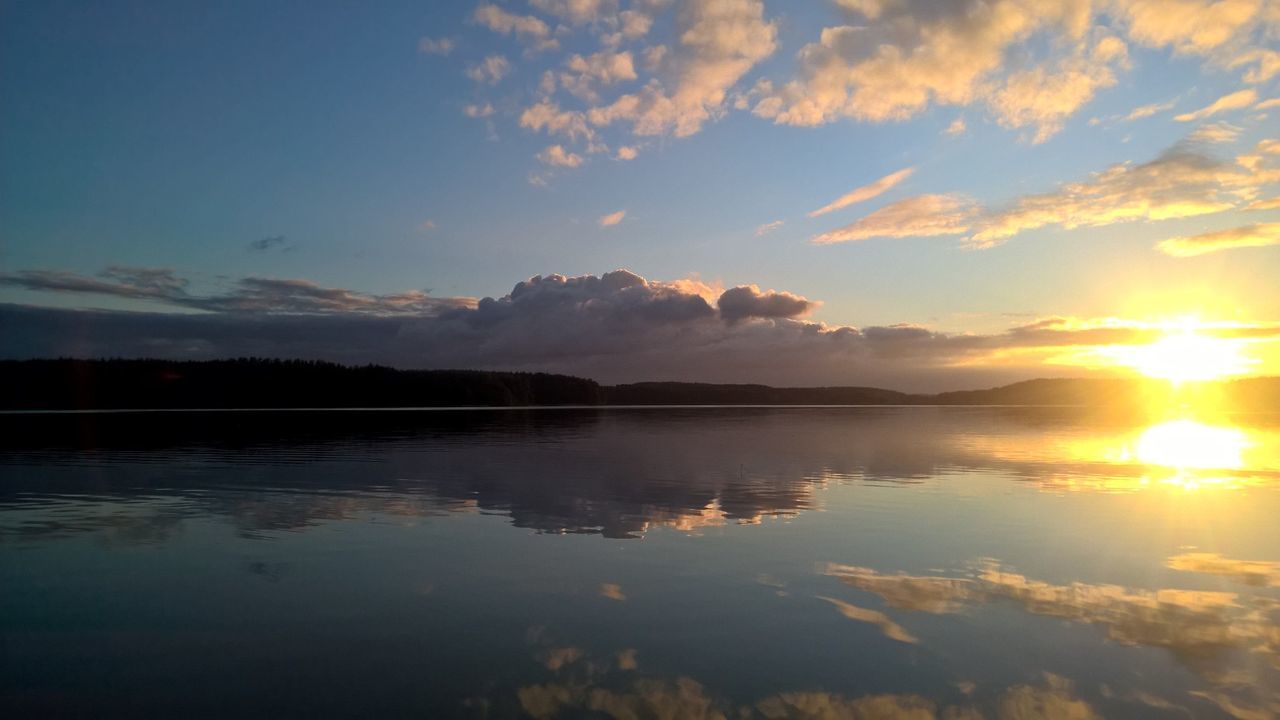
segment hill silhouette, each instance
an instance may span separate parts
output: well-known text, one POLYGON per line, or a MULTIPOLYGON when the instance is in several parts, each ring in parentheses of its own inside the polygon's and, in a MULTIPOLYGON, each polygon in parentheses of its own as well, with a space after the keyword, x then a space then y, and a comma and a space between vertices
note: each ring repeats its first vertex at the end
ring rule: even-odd
POLYGON ((606 386, 589 379, 556 374, 457 370, 401 370, 379 366, 350 367, 326 362, 247 358, 210 361, 44 359, 0 362, 0 410, 22 410, 290 408, 376 408, 500 406, 613 405, 1053 405, 1119 408, 1147 406, 1159 402, 1201 400, 1238 410, 1280 411, 1280 378, 1257 378, 1202 384, 1171 390, 1169 383, 1138 379, 1037 379, 989 389, 922 394, 859 386, 777 388, 765 385, 668 382, 648 382, 606 386))

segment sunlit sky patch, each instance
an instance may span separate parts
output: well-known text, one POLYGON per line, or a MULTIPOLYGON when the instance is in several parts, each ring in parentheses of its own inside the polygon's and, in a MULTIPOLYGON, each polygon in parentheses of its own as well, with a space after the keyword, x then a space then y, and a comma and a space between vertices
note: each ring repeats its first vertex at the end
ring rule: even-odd
MULTIPOLYGON (((661 323, 716 323, 738 349, 810 358, 805 337, 892 329, 898 349, 917 329, 935 339, 928 367, 1005 366, 1009 356, 1087 368, 1107 364, 1173 380, 1277 372, 1270 332, 1280 315, 1280 122, 1280 4, 1269 0, 956 1, 514 0, 510 2, 382 3, 372 10, 341 3, 25 3, 0 12, 0 302, 16 305, 233 316, 302 314, 422 322, 508 296, 515 283, 535 275, 596 276, 624 267, 654 286, 647 293, 620 286, 591 298, 616 309, 643 295, 671 311, 680 292, 705 299, 710 316, 689 301, 634 338, 640 344, 723 340, 661 323), (1049 319, 1134 326, 1188 317, 1198 326, 1142 340, 1155 351, 989 341, 982 354, 966 338, 1020 338, 1049 319), (1199 347, 1200 371, 1156 369, 1162 342, 1199 347), (1244 330, 1223 339, 1223 322, 1244 330)), ((510 332, 497 338, 502 357, 400 347, 355 358, 322 344, 278 351, 420 366, 447 359, 489 367, 538 367, 629 378, 636 350, 580 337, 557 350, 587 359, 558 365, 510 332)), ((726 369, 725 379, 852 381, 883 376, 859 364, 895 354, 871 348, 786 374, 747 365, 726 369)), ((232 351, 202 330, 185 330, 151 345, 232 351)), ((26 356, 48 348, 24 335, 0 346, 5 356, 26 356)), ((688 378, 714 379, 709 355, 694 348, 688 378)), ((524 327, 554 326, 566 317, 520 315, 524 327)), ((433 342, 462 340, 430 329, 433 342)))

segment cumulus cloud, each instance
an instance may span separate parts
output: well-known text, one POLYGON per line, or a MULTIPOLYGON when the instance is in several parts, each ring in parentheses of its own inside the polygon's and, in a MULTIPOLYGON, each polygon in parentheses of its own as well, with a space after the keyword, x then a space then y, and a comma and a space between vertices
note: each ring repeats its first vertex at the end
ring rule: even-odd
POLYGON ((1195 111, 1177 115, 1174 119, 1180 122, 1188 122, 1197 121, 1227 111, 1246 108, 1254 104, 1257 99, 1257 92, 1252 89, 1245 89, 1228 94, 1219 98, 1209 105, 1205 107, 1195 111))
POLYGON ((637 79, 632 53, 603 51, 586 56, 575 54, 564 63, 569 72, 560 74, 560 85, 573 94, 588 100, 596 99, 595 86, 607 86, 637 79))
POLYGON ((537 9, 574 25, 580 25, 599 21, 606 16, 616 12, 618 4, 616 0, 530 0, 530 4, 537 9))
POLYGON ((1260 8, 1260 0, 1112 0, 1111 10, 1127 27, 1129 37, 1140 44, 1150 47, 1173 47, 1177 52, 1185 54, 1206 54, 1229 42, 1254 21, 1260 8))
POLYGON ((1091 99, 1096 89, 1114 84, 1112 68, 1125 62, 1124 43, 1110 36, 1091 44, 1088 39, 1089 15, 1087 4, 1006 0, 984 3, 935 3, 922 0, 870 1, 844 4, 863 23, 826 27, 817 42, 804 46, 797 55, 798 76, 759 99, 753 112, 780 124, 813 126, 844 118, 875 122, 910 119, 933 104, 962 105, 985 99, 1001 124, 1013 127, 1034 126, 1034 138, 1045 138, 1057 131, 1064 117, 1091 99), (1010 48, 1043 30, 1061 38, 1070 51, 1060 58, 1002 78, 1010 48))
POLYGON ((599 225, 602 227, 610 227, 618 224, 626 217, 626 210, 620 210, 615 212, 604 215, 599 218, 599 225))
MULTIPOLYGON (((1160 326, 1115 320, 1044 319, 991 334, 948 334, 913 325, 857 327, 809 322, 798 317, 815 303, 797 295, 743 286, 718 293, 697 280, 658 282, 621 269, 598 276, 534 276, 498 298, 436 298, 423 291, 378 295, 321 286, 306 281, 245 278, 223 293, 195 294, 184 279, 165 269, 113 268, 97 276, 32 270, 0 276, 0 286, 65 293, 94 294, 150 301, 188 312, 125 312, 0 305, 0 357, 81 356, 140 356, 191 359, 241 356, 298 357, 359 364, 374 362, 404 367, 506 369, 571 373, 609 382, 670 379, 709 382, 763 382, 781 385, 874 385, 910 390, 936 390, 989 385, 1046 374, 1043 363, 1068 349, 1115 344, 1148 344, 1163 334, 1160 326)), ((1234 324, 1201 332, 1255 342, 1280 341, 1280 325, 1234 324)))
POLYGON ((663 52, 659 62, 668 68, 668 80, 652 79, 639 92, 622 95, 610 104, 592 108, 588 115, 594 125, 605 126, 620 122, 629 123, 637 135, 659 135, 669 133, 681 138, 697 133, 704 123, 724 113, 728 92, 754 65, 772 54, 776 48, 777 24, 764 20, 764 6, 761 0, 689 0, 677 16, 677 35, 679 42, 671 53, 663 52))
POLYGON ((1280 244, 1280 223, 1261 223, 1191 236, 1168 238, 1157 243, 1156 248, 1166 254, 1176 257, 1191 257, 1233 249, 1270 246, 1280 244))
POLYGON ((544 131, 553 135, 562 135, 571 140, 585 139, 590 141, 595 135, 588 125, 585 116, 582 112, 561 109, 559 105, 549 100, 544 100, 525 109, 522 113, 519 121, 521 126, 536 131, 544 131))
POLYGON ((467 76, 476 82, 488 84, 496 84, 510 72, 510 63, 504 56, 498 55, 485 57, 482 62, 470 66, 467 70, 467 76))
POLYGON ((908 167, 884 176, 869 184, 854 189, 825 206, 809 213, 809 217, 817 217, 878 196, 892 188, 911 176, 914 172, 914 167, 908 167))
POLYGON ((537 156, 540 161, 548 165, 555 167, 565 167, 572 168, 577 167, 582 164, 583 160, 581 156, 571 152, 566 151, 564 147, 560 145, 553 145, 547 147, 537 156))
POLYGON ((497 33, 508 35, 513 34, 523 41, 528 43, 536 50, 557 48, 560 44, 552 35, 550 27, 542 20, 533 16, 524 16, 511 13, 495 5, 486 4, 477 8, 473 15, 474 21, 497 33))
POLYGON ((959 234, 968 230, 977 212, 977 206, 967 197, 956 194, 930 194, 911 197, 890 204, 848 225, 813 237, 813 243, 828 244, 862 240, 879 237, 901 238, 959 234))
POLYGON ((755 285, 735 287, 725 291, 720 297, 717 304, 721 317, 730 323, 749 318, 793 318, 805 315, 814 307, 815 303, 803 297, 786 292, 768 291, 763 292, 755 285))
POLYGON ((635 159, 639 153, 638 148, 631 146, 620 146, 617 150, 615 157, 616 159, 625 161, 635 159))

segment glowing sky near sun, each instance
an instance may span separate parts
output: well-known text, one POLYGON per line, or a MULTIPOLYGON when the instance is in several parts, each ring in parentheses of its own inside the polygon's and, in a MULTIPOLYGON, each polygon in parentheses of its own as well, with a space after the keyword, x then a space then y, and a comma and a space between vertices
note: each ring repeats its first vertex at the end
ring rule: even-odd
POLYGON ((165 352, 199 357, 251 349, 340 360, 564 370, 634 380, 648 367, 668 379, 913 383, 926 372, 965 368, 974 383, 1108 367, 1178 380, 1275 372, 1280 299, 1280 4, 1274 0, 902 0, 513 0, 506 2, 271 3, 25 3, 0 9, 0 295, 15 331, 0 346, 6 358, 59 351, 165 352), (99 334, 55 335, 79 308, 166 313, 165 329, 112 314, 99 334), (311 317, 306 343, 246 337, 248 318, 311 317), (592 277, 593 284, 539 286, 523 306, 509 295, 518 281, 553 274, 592 277), (643 279, 644 286, 601 279, 620 267, 643 279), (793 363, 787 373, 751 357, 768 354, 793 363), (475 312, 455 329, 434 320, 475 312), (95 344, 98 337, 137 339, 128 346, 95 344))

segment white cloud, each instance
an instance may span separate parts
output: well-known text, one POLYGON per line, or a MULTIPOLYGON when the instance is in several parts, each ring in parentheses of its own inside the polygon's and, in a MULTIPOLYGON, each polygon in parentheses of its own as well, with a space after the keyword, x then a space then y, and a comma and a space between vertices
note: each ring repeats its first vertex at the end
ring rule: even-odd
POLYGON ((670 132, 680 138, 699 132, 703 124, 724 112, 727 93, 755 64, 772 54, 776 47, 777 25, 764 20, 761 0, 689 0, 677 17, 678 47, 668 58, 664 49, 660 62, 670 67, 671 83, 653 79, 639 92, 621 96, 611 104, 591 109, 588 115, 593 124, 602 126, 620 122, 630 123, 635 133, 641 135, 658 135, 670 132))
POLYGON ((1172 100, 1164 103, 1154 103, 1140 106, 1134 109, 1122 118, 1121 121, 1128 122, 1153 116, 1159 113, 1167 111, 1173 108, 1176 104, 1177 100, 1172 100))
POLYGON ((510 62, 503 56, 499 55, 487 56, 481 63, 470 66, 467 71, 467 76, 476 82, 488 84, 496 84, 510 72, 510 62))
POLYGON ((1280 223, 1262 223, 1197 235, 1169 238, 1157 243, 1156 248, 1166 254, 1176 257, 1191 257, 1233 249, 1280 245, 1280 223))
POLYGON ((638 155, 638 148, 631 146, 620 146, 617 151, 616 155, 616 159, 626 161, 635 159, 638 155))
POLYGON ((615 212, 604 215, 599 218, 599 225, 602 227, 609 227, 618 225, 626 216, 626 210, 620 210, 615 212))
POLYGON ((1203 119, 1227 111, 1246 108, 1254 104, 1257 99, 1257 92, 1252 89, 1245 89, 1222 96, 1209 105, 1196 111, 1177 115, 1174 119, 1180 122, 1189 122, 1203 119))
POLYGON ((597 22, 617 11, 617 0, 530 0, 530 4, 536 9, 554 16, 573 25, 580 25, 597 22))
POLYGON ((854 189, 823 207, 808 213, 809 218, 816 217, 877 197, 900 183, 911 176, 914 172, 914 167, 908 167, 884 176, 869 184, 854 189))
POLYGON ((581 156, 571 152, 566 151, 564 147, 560 145, 552 145, 544 149, 537 157, 541 162, 554 167, 562 167, 575 168, 581 165, 584 159, 581 156))
POLYGON ((954 120, 953 120, 943 132, 948 136, 955 137, 965 134, 967 131, 967 126, 963 117, 958 117, 954 120))
POLYGON ((972 201, 962 195, 935 195, 914 196, 890 204, 848 225, 816 236, 812 241, 818 244, 829 244, 862 240, 880 237, 901 238, 959 234, 968 230, 977 211, 976 207, 972 201))
POLYGON ((532 16, 523 16, 510 13, 495 5, 486 4, 478 7, 472 17, 475 21, 493 31, 505 35, 514 34, 521 40, 530 43, 535 50, 558 48, 559 43, 551 34, 551 29, 543 20, 532 16))
POLYGON ((755 233, 757 237, 765 235, 774 231, 782 227, 784 224, 784 220, 776 220, 761 225, 756 228, 755 233))
POLYGON ((589 140, 594 136, 582 112, 562 110, 555 102, 544 100, 523 110, 520 119, 520 126, 536 131, 545 131, 551 134, 563 135, 571 140, 582 139, 589 140))
POLYGON ((1269 158, 1267 140, 1260 143, 1254 152, 1225 161, 1203 153, 1202 144, 1229 140, 1235 129, 1230 126, 1209 126, 1174 145, 1155 159, 1141 164, 1119 163, 1095 173, 1083 181, 1064 183, 1053 191, 1019 197, 1000 209, 982 208, 958 195, 922 195, 895 202, 849 225, 817 236, 814 241, 820 243, 853 241, 876 237, 904 237, 971 234, 963 240, 969 248, 990 248, 1026 231, 1055 226, 1067 229, 1103 226, 1132 221, 1154 221, 1205 215, 1248 206, 1266 185, 1280 182, 1280 171, 1269 158))

